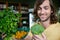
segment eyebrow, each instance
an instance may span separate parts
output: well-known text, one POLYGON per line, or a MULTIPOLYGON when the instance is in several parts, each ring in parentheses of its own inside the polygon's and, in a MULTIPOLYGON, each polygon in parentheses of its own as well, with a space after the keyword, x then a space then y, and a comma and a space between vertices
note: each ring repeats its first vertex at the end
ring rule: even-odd
POLYGON ((43 6, 46 7, 50 7, 48 6, 43 6))
POLYGON ((40 6, 37 8, 42 8, 40 6))
MULTIPOLYGON (((42 8, 40 6, 37 8, 42 8)), ((48 6, 43 6, 46 7, 50 7, 48 6)))

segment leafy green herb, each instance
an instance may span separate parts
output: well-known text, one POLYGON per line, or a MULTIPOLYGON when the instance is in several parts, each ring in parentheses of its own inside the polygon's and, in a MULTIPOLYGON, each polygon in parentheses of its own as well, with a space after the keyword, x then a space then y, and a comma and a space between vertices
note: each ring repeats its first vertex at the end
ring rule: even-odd
POLYGON ((10 9, 5 9, 1 11, 0 12, 0 32, 3 33, 7 34, 9 36, 11 34, 12 34, 16 33, 18 26, 18 24, 17 23, 21 21, 19 20, 21 16, 21 14, 19 13, 15 13, 10 9))

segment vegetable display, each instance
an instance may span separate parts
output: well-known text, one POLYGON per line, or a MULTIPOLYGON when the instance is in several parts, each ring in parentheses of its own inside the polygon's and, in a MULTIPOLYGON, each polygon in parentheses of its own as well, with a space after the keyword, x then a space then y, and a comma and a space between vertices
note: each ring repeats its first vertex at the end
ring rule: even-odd
MULTIPOLYGON (((7 35, 5 36, 13 36, 11 35, 16 33, 18 28, 18 23, 20 22, 19 18, 20 20, 21 14, 20 13, 16 13, 12 11, 12 10, 8 8, 9 9, 5 9, 1 11, 0 12, 0 33, 3 33, 7 35)), ((1 35, 0 34, 0 36, 1 36, 1 35)))

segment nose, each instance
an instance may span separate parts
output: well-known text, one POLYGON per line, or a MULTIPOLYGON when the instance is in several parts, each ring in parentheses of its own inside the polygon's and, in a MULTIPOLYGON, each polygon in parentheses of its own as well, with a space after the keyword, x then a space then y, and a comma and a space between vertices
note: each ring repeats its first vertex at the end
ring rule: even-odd
POLYGON ((46 10, 42 9, 41 10, 41 14, 44 14, 44 11, 46 10))

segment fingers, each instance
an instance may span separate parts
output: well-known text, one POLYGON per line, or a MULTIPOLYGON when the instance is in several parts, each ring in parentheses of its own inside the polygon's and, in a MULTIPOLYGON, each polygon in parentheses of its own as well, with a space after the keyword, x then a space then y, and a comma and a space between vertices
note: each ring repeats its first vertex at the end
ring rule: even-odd
POLYGON ((45 40, 46 38, 46 37, 44 33, 42 33, 42 36, 45 40))
POLYGON ((33 38, 35 40, 41 40, 43 38, 39 37, 39 35, 34 35, 33 38))
POLYGON ((34 35, 33 38, 35 40, 46 40, 46 37, 44 33, 42 33, 42 37, 41 37, 38 35, 34 35))
POLYGON ((24 37, 24 40, 32 40, 32 37, 28 35, 25 39, 24 37))

